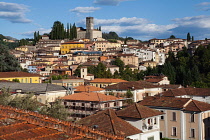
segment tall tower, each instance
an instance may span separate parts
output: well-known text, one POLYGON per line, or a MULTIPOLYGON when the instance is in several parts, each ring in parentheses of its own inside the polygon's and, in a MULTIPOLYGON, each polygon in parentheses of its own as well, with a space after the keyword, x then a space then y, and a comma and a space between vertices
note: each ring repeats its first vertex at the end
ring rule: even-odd
POLYGON ((94 23, 93 21, 95 19, 92 17, 86 17, 86 38, 91 39, 92 41, 93 37, 94 23))

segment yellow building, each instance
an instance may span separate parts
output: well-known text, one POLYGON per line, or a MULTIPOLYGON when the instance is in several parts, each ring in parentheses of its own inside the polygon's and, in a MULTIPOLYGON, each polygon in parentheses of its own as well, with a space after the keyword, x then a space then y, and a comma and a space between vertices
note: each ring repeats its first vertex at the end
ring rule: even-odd
POLYGON ((21 46, 14 49, 18 51, 28 52, 28 48, 25 46, 21 46))
POLYGON ((62 43, 61 46, 61 54, 65 54, 70 52, 72 50, 70 49, 77 48, 85 48, 85 46, 84 42, 65 42, 67 43, 62 43))
POLYGON ((14 79, 19 80, 20 83, 41 83, 41 79, 40 81, 41 75, 35 74, 24 72, 0 72, 0 80, 2 80, 13 81, 14 79))

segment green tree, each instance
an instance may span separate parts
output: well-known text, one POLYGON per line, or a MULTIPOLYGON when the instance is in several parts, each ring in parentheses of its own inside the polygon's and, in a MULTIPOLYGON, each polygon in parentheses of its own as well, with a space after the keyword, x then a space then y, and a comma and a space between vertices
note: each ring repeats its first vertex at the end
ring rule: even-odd
POLYGON ((194 41, 194 36, 192 36, 191 41, 194 41))
POLYGON ((48 115, 55 118, 62 120, 67 120, 67 118, 70 114, 68 110, 67 110, 63 104, 63 101, 61 99, 57 99, 54 103, 52 103, 50 107, 46 106, 42 107, 40 111, 41 114, 48 115))
POLYGON ((194 65, 192 68, 191 72, 192 76, 192 81, 195 82, 200 82, 201 80, 201 76, 198 68, 197 65, 194 65))
POLYGON ((99 64, 98 62, 98 64, 95 71, 98 72, 94 75, 98 78, 105 78, 106 66, 104 64, 100 62, 99 64))
POLYGON ((191 37, 189 31, 187 34, 187 41, 191 41, 191 37))
POLYGON ((19 79, 14 79, 11 81, 20 83, 19 79))
POLYGON ((176 38, 173 34, 172 36, 171 34, 170 39, 172 39, 176 38))
POLYGON ((113 65, 115 65, 119 67, 119 71, 121 74, 124 69, 125 65, 123 61, 119 58, 116 58, 114 62, 113 60, 113 65))
POLYGON ((164 67, 163 71, 162 71, 164 75, 168 76, 169 79, 171 84, 175 84, 176 80, 176 74, 175 69, 171 64, 170 62, 166 62, 164 65, 164 67))
POLYGON ((21 69, 21 68, 18 61, 15 57, 15 56, 10 53, 8 47, 4 46, 5 45, 0 44, 0 53, 1 51, 0 60, 0 72, 5 72, 16 71, 20 71, 21 69))
POLYGON ((173 52, 169 51, 168 53, 168 57, 166 58, 166 62, 170 62, 172 65, 176 65, 176 60, 175 56, 173 52))
POLYGON ((134 102, 133 99, 133 94, 130 89, 128 91, 127 89, 126 95, 125 93, 126 98, 132 98, 127 100, 125 101, 129 104, 132 104, 134 102))
POLYGON ((105 71, 105 78, 112 78, 113 77, 111 72, 109 68, 108 70, 105 71))
POLYGON ((50 33, 50 38, 54 40, 60 39, 64 39, 65 37, 65 31, 63 23, 62 23, 59 21, 55 21, 53 25, 52 29, 50 33))
POLYGON ((82 65, 79 65, 74 72, 74 76, 76 76, 80 77, 81 75, 81 69, 82 65))
POLYGON ((34 99, 34 94, 30 93, 31 94, 24 95, 22 96, 17 94, 13 100, 12 101, 11 100, 9 104, 10 106, 22 109, 33 111, 37 111, 40 106, 37 100, 36 99, 35 97, 34 99))
POLYGON ((11 94, 9 88, 3 88, 1 89, 0 100, 0 104, 3 105, 9 105, 9 104, 12 99, 11 94))

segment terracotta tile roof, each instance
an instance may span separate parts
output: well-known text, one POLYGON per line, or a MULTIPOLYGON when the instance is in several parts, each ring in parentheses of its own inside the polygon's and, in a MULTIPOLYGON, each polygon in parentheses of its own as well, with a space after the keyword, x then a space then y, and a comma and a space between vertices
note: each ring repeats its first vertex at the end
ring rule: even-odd
POLYGON ((116 84, 108 86, 104 89, 109 90, 118 89, 122 90, 135 89, 153 88, 157 88, 161 86, 155 85, 154 85, 151 83, 144 81, 130 81, 128 82, 123 82, 116 84))
POLYGON ((210 96, 210 88, 197 88, 187 87, 189 88, 184 88, 172 89, 162 93, 162 95, 168 97, 172 97, 186 95, 201 96, 210 96))
POLYGON ((91 128, 77 124, 65 121, 63 121, 44 115, 39 114, 35 112, 28 111, 10 107, 8 106, 4 106, 0 105, 0 139, 9 140, 13 139, 18 140, 26 139, 43 140, 71 140, 91 140, 100 138, 103 139, 124 140, 124 138, 121 134, 121 136, 106 132, 104 132, 91 128))
POLYGON ((78 124, 82 124, 90 127, 94 127, 95 125, 95 129, 104 131, 117 135, 129 136, 132 135, 142 133, 142 131, 133 126, 124 120, 123 120, 116 115, 115 111, 111 109, 106 109, 108 110, 101 111, 82 119, 77 122, 78 124))
POLYGON ((43 77, 41 75, 35 74, 24 72, 0 72, 0 78, 5 78, 20 77, 43 77))
POLYGON ((163 80, 164 79, 146 79, 145 81, 153 83, 157 83, 163 80))
POLYGON ((195 100, 193 100, 188 104, 187 105, 183 110, 190 111, 201 112, 205 111, 210 110, 210 104, 203 102, 195 100))
POLYGON ((77 90, 74 91, 86 92, 91 91, 89 92, 96 91, 103 91, 104 89, 97 87, 89 85, 80 85, 82 86, 73 87, 77 90))
POLYGON ((91 92, 87 93, 89 92, 80 92, 82 93, 77 93, 70 95, 65 96, 60 99, 69 100, 73 100, 88 101, 93 101, 97 102, 104 101, 119 100, 124 99, 122 98, 118 98, 114 96, 102 94, 101 93, 91 92))
POLYGON ((159 85, 164 89, 172 89, 181 88, 183 86, 179 85, 170 84, 168 85, 159 85))
POLYGON ((195 100, 193 100, 189 98, 183 98, 167 97, 155 97, 150 96, 141 101, 139 104, 152 107, 161 107, 170 108, 181 109, 185 111, 191 111, 200 112, 210 110, 210 104, 203 102, 195 100))
POLYGON ((147 106, 162 107, 178 108, 180 109, 184 107, 183 106, 191 99, 187 98, 181 98, 165 97, 158 97, 151 96, 147 97, 139 103, 142 105, 147 106))
POLYGON ((124 82, 128 82, 126 80, 118 79, 104 78, 96 78, 93 80, 89 82, 92 83, 115 83, 124 82))
POLYGON ((117 114, 117 116, 129 118, 136 118, 141 119, 155 116, 162 115, 163 113, 157 110, 152 109, 148 107, 141 105, 137 103, 136 103, 134 104, 133 104, 123 109, 116 112, 117 114))

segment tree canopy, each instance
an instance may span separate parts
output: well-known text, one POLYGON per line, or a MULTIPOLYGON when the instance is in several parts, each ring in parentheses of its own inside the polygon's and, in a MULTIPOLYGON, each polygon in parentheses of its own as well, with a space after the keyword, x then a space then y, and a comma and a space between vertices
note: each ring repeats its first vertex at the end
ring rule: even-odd
POLYGON ((67 120, 67 118, 69 114, 68 110, 65 107, 62 102, 62 100, 58 99, 50 106, 44 106, 39 103, 36 98, 35 98, 33 93, 27 93, 24 95, 18 95, 18 94, 14 96, 11 95, 10 90, 9 88, 3 88, 1 89, 0 100, 0 104, 2 105, 6 105, 14 107, 21 109, 33 111, 36 111, 40 113, 40 114, 49 115, 49 116, 63 120, 67 120))
POLYGON ((52 29, 50 33, 50 39, 56 40, 59 39, 73 39, 77 38, 77 32, 75 23, 72 25, 68 23, 67 26, 67 28, 64 27, 64 24, 59 21, 55 21, 53 25, 52 29))
POLYGON ((4 45, 0 44, 0 53, 1 51, 0 60, 0 72, 5 72, 16 71, 20 71, 21 69, 21 68, 18 61, 15 57, 15 56, 10 53, 8 47, 4 45))

